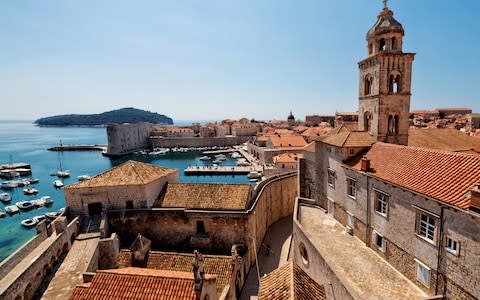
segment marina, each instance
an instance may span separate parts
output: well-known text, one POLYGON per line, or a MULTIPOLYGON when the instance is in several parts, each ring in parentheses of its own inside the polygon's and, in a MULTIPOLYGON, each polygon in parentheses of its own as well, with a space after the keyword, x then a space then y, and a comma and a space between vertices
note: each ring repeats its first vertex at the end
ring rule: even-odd
POLYGON ((189 175, 219 175, 217 174, 226 175, 246 175, 255 169, 250 166, 190 166, 184 170, 184 174, 188 176, 189 175))

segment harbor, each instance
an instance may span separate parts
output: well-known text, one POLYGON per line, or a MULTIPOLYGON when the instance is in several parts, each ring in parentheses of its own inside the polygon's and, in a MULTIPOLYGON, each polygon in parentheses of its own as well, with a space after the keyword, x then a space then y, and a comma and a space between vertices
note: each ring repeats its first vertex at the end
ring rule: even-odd
POLYGON ((198 175, 196 176, 203 175, 244 175, 248 174, 253 171, 262 171, 258 170, 251 166, 189 166, 184 170, 184 174, 188 176, 189 175, 198 175))
POLYGON ((48 148, 49 151, 104 151, 108 150, 106 145, 88 144, 80 144, 78 145, 60 145, 48 148))

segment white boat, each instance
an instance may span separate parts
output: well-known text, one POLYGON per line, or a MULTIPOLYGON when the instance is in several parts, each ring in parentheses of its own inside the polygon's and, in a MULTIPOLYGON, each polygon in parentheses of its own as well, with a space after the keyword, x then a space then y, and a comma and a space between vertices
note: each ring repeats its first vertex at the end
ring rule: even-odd
POLYGON ((11 201, 11 199, 12 199, 10 194, 8 193, 1 193, 0 196, 0 201, 6 203, 11 201))
POLYGON ((19 212, 19 208, 15 205, 9 205, 11 206, 6 206, 5 209, 6 212, 12 215, 13 214, 15 214, 19 212))
POLYGON ((66 178, 70 176, 70 174, 69 170, 60 170, 56 172, 56 176, 60 178, 66 178))
POLYGON ((217 159, 216 159, 212 162, 215 164, 220 164, 224 161, 217 159))
POLYGON ((59 211, 57 212, 47 212, 44 214, 47 218, 52 220, 58 218, 56 217, 60 216, 61 212, 59 211))
POLYGON ((34 184, 39 182, 39 179, 38 178, 28 177, 30 178, 26 178, 24 179, 30 183, 30 184, 34 184))
POLYGON ((80 182, 81 181, 87 180, 91 178, 90 176, 85 174, 86 175, 81 175, 77 176, 77 178, 80 182))
POLYGON ((18 187, 18 182, 14 180, 10 181, 6 181, 1 184, 1 188, 4 189, 12 189, 18 187))
POLYGON ((32 218, 37 224, 44 220, 46 220, 46 216, 42 215, 38 215, 40 216, 36 216, 32 218))
POLYGON ((49 196, 44 196, 40 198, 40 199, 44 201, 45 205, 49 205, 53 203, 53 199, 49 196))
POLYGON ((58 188, 62 188, 64 185, 62 181, 60 180, 56 180, 54 181, 53 182, 53 186, 58 189, 58 188))
POLYGON ((35 207, 43 207, 45 204, 45 200, 41 198, 40 199, 36 199, 31 201, 35 207))
POLYGON ((19 209, 26 210, 32 209, 33 207, 34 206, 32 201, 20 201, 16 203, 16 205, 19 209))
POLYGON ((37 220, 36 222, 33 218, 31 219, 26 219, 21 221, 21 223, 24 227, 29 228, 33 227, 37 224, 37 220))
POLYGON ((252 171, 246 176, 250 179, 257 179, 262 177, 262 174, 256 171, 252 171))
POLYGON ((204 161, 211 160, 211 157, 207 156, 203 156, 198 159, 204 161))
POLYGON ((34 188, 29 188, 31 187, 23 189, 24 194, 27 195, 33 195, 38 193, 38 190, 34 188))

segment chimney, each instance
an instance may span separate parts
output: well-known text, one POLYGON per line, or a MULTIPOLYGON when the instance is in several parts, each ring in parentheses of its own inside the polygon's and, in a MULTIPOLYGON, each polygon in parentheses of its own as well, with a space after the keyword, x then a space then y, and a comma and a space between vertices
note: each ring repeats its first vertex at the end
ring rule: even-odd
POLYGON ((370 170, 370 160, 365 156, 363 156, 361 160, 361 171, 369 172, 370 170))
POLYGON ((192 269, 194 277, 194 279, 193 288, 196 295, 197 300, 201 299, 201 297, 205 275, 203 265, 203 255, 198 252, 200 251, 194 250, 194 252, 195 256, 192 263, 193 269, 192 269))
POLYGON ((475 187, 470 190, 470 209, 472 209, 478 212, 480 212, 480 182, 478 182, 475 187))

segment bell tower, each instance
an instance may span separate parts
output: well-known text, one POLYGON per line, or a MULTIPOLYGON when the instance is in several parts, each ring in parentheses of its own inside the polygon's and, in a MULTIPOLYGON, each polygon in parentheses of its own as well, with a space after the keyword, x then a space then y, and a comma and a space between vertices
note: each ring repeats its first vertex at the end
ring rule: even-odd
POLYGON ((358 129, 362 131, 369 131, 378 141, 405 145, 408 145, 408 137, 411 90, 412 64, 415 53, 404 53, 402 49, 404 32, 402 25, 393 17, 393 13, 387 6, 387 0, 383 0, 384 8, 379 14, 376 22, 366 35, 368 53, 368 57, 358 63, 360 74, 359 83, 359 108, 358 129))

